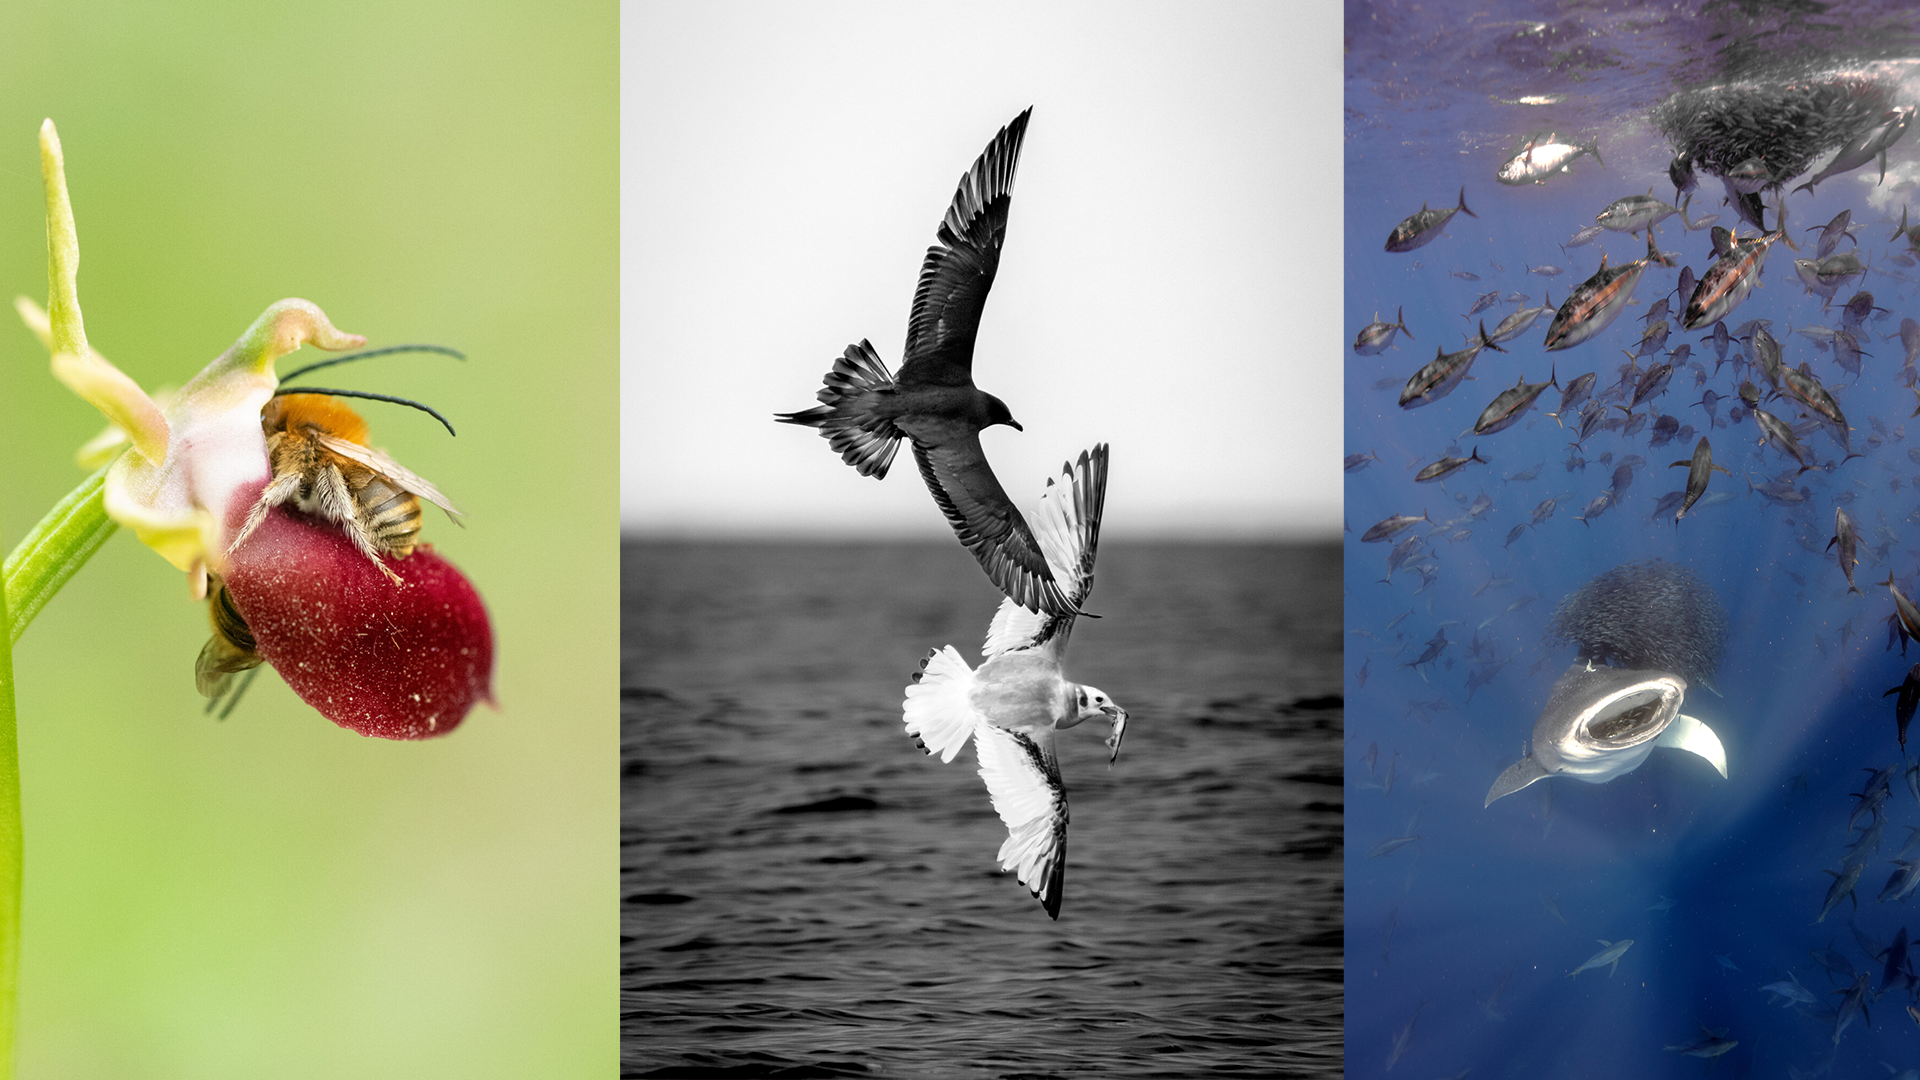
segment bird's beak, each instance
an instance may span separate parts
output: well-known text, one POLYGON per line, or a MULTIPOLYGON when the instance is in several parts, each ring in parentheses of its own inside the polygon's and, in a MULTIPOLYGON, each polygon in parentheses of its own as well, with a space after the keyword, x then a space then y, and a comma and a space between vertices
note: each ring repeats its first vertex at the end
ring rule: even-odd
POLYGON ((1116 705, 1109 704, 1101 707, 1100 711, 1108 715, 1112 722, 1112 732, 1106 744, 1110 749, 1110 768, 1117 758, 1128 717, 1127 711, 1116 705))
POLYGON ((1012 427, 1017 431, 1025 432, 1023 426, 1016 420, 1010 418, 1007 422, 1008 425, 1012 427))

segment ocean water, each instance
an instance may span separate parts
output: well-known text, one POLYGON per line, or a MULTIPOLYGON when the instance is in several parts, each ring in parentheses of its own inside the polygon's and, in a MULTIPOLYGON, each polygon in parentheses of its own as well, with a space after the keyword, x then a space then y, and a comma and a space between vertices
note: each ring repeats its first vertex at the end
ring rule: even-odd
POLYGON ((622 1059, 624 1076, 1326 1076, 1338 1073, 1341 1045, 1340 551, 1334 546, 1152 544, 1104 542, 1089 607, 1103 618, 1080 620, 1067 658, 1069 676, 1105 690, 1131 713, 1120 760, 1111 769, 1097 724, 1061 733, 1060 750, 1072 810, 1064 906, 1056 923, 993 858, 1006 832, 991 808, 971 750, 948 765, 922 754, 900 727, 903 690, 927 650, 952 643, 973 663, 998 595, 954 544, 840 544, 630 541, 623 549, 622 1059))
MULTIPOLYGON (((1920 587, 1920 418, 1898 326, 1920 315, 1907 239, 1889 240, 1909 202, 1920 209, 1920 135, 1893 145, 1884 182, 1877 163, 1785 196, 1797 252, 1775 243, 1757 288, 1725 321, 1769 320, 1789 366, 1805 364, 1845 410, 1853 459, 1827 431, 1801 427, 1813 468, 1803 473, 1731 407, 1742 380, 1770 389, 1737 340, 1722 364, 1704 333, 1680 329, 1679 267, 1703 274, 1714 259, 1709 233, 1668 217, 1656 234, 1676 266, 1648 266, 1627 313, 1589 342, 1548 353, 1546 316, 1500 352, 1484 351, 1452 395, 1410 411, 1396 401, 1416 369, 1517 309, 1508 292, 1559 304, 1598 268, 1643 258, 1645 238, 1609 231, 1584 246, 1568 242, 1614 200, 1647 192, 1673 203, 1672 143, 1649 115, 1676 90, 1707 86, 1773 103, 1843 79, 1915 104, 1916 15, 1908 4, 1681 3, 1660 5, 1349 3, 1346 70, 1346 324, 1349 335, 1401 308, 1413 337, 1374 357, 1346 352, 1346 452, 1370 457, 1347 475, 1346 662, 1347 1076, 1702 1076, 1715 1049, 1711 1076, 1881 1077, 1920 1066, 1920 1022, 1907 965, 1888 964, 1890 946, 1920 934, 1920 906, 1878 899, 1920 815, 1890 697, 1916 659, 1889 638, 1890 576, 1909 597, 1920 587), (1730 778, 1686 752, 1657 748, 1638 770, 1600 785, 1554 777, 1484 807, 1490 784, 1519 757, 1574 648, 1548 641, 1548 621, 1564 596, 1612 567, 1652 557, 1686 568, 1715 591, 1731 620, 1715 691, 1691 685, 1683 708, 1720 734, 1730 778), (1635 411, 1644 427, 1576 434, 1546 414, 1561 402, 1553 386, 1515 427, 1475 437, 1480 412, 1514 384, 1597 373, 1596 395, 1615 385, 1664 294, 1671 335, 1632 369, 1641 373, 1686 345, 1666 392, 1635 411), (1818 228, 1849 209, 1865 274, 1842 283, 1830 307, 1798 280, 1793 260, 1813 257, 1818 228), (1495 174, 1529 136, 1546 130, 1600 148, 1541 185, 1503 186, 1495 174), (1402 254, 1382 250, 1393 226, 1422 207, 1453 207, 1464 185, 1467 206, 1431 244, 1402 254), (1873 295, 1857 376, 1812 334, 1843 327, 1841 304, 1861 289, 1873 295), (1686 483, 1685 461, 1703 436, 1724 468, 1684 520, 1656 505, 1686 483), (1859 524, 1857 594, 1830 550, 1838 506, 1859 524), (1870 1011, 1837 1032, 1851 968, 1871 974, 1870 1011), (1856 894, 1819 920, 1836 874, 1861 863, 1856 894), (1850 822, 1874 770, 1890 769, 1890 798, 1850 822), (1377 521, 1425 513, 1428 518, 1383 544, 1361 541, 1377 521), (1414 479, 1440 457, 1479 456, 1437 484, 1414 479), (1610 944, 1631 940, 1616 968, 1571 973, 1610 944), (1409 564, 1389 574, 1389 550, 1408 536, 1421 537, 1409 564), (1779 1000, 1760 988, 1794 977, 1810 1001, 1779 1000), (1657 417, 1673 416, 1683 430, 1656 446, 1657 417), (1463 318, 1483 292, 1502 296, 1482 315, 1463 318)), ((1772 129, 1783 109, 1748 112, 1781 159, 1812 138, 1820 116, 1772 129)), ((1687 214, 1755 235, 1704 172, 1687 214)), ((1761 407, 1799 424, 1801 411, 1769 394, 1761 407)), ((1779 191, 1766 192, 1766 227, 1775 228, 1779 191)))

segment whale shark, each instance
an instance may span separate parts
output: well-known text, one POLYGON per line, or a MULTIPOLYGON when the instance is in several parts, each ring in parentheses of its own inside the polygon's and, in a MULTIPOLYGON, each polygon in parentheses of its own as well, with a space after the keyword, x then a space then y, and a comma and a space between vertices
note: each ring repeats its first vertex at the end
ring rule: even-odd
POLYGON ((1669 672, 1596 666, 1587 660, 1573 664, 1555 683, 1536 725, 1528 754, 1500 775, 1489 790, 1484 806, 1549 776, 1566 776, 1600 784, 1638 768, 1656 746, 1685 750, 1706 759, 1724 777, 1728 776, 1725 752, 1717 736, 1705 723, 1680 713, 1688 683, 1683 677, 1669 672))

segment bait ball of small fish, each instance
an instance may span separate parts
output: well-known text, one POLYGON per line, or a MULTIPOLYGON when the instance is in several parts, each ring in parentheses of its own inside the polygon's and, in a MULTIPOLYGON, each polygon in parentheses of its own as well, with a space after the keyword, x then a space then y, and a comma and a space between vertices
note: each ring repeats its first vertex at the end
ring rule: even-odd
POLYGON ((1788 82, 1724 84, 1679 91, 1654 108, 1651 118, 1679 152, 1691 152, 1695 165, 1723 177, 1750 160, 1761 159, 1775 178, 1791 178, 1805 171, 1821 154, 1837 149, 1895 105, 1898 86, 1860 73, 1788 82))
POLYGON ((1710 683, 1723 658, 1729 625, 1726 610, 1712 589, 1690 570, 1656 558, 1625 564, 1603 573, 1563 599, 1548 624, 1548 640, 1574 642, 1582 659, 1636 669, 1670 671, 1693 683, 1710 683))

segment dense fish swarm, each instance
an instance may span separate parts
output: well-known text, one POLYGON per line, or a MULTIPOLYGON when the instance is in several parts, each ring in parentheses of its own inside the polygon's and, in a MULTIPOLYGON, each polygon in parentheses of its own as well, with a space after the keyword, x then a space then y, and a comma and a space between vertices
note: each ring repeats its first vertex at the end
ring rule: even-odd
POLYGON ((1726 610, 1712 589, 1691 571, 1656 558, 1621 565, 1596 577, 1561 601, 1548 624, 1548 640, 1574 642, 1582 659, 1634 669, 1669 671, 1693 683, 1710 684, 1724 655, 1728 624, 1726 610))
POLYGON ((1714 85, 1678 91, 1653 109, 1652 119, 1679 152, 1691 152, 1695 165, 1722 177, 1755 158, 1763 160, 1777 184, 1806 171, 1820 155, 1836 149, 1876 122, 1896 104, 1896 86, 1892 82, 1859 74, 1824 76, 1787 82, 1714 85))

